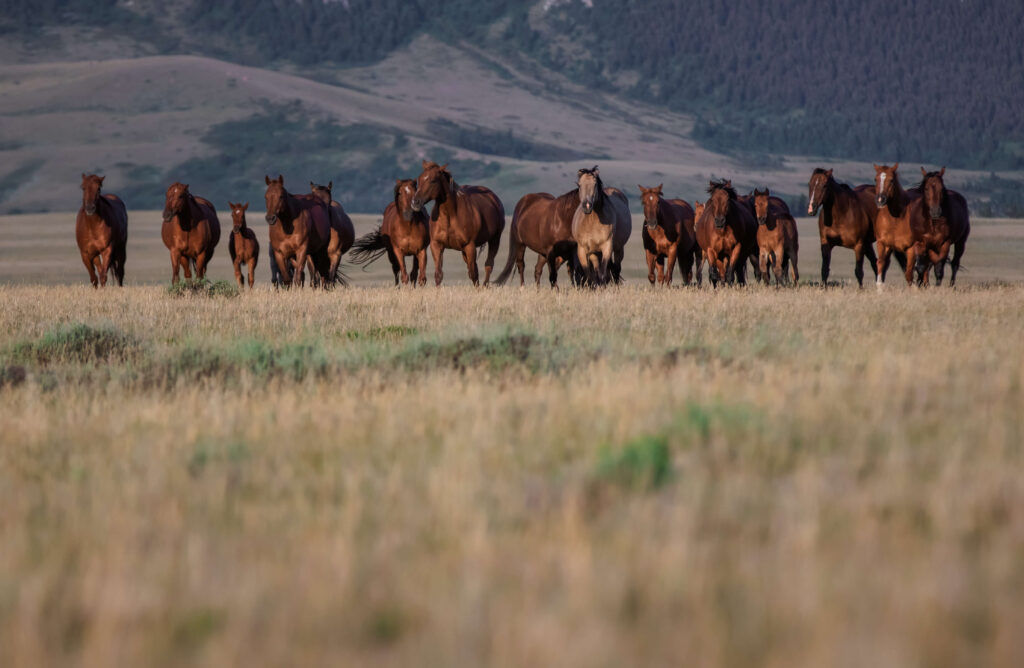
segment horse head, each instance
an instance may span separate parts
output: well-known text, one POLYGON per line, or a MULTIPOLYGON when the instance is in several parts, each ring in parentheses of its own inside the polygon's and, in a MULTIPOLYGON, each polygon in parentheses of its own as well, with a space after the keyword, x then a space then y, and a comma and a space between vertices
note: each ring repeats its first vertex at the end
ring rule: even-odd
POLYGON ((164 223, 169 222, 176 216, 180 215, 186 211, 188 201, 191 196, 189 190, 189 185, 176 182, 167 189, 165 197, 165 205, 162 216, 164 223))
POLYGON ((265 194, 266 214, 265 218, 268 224, 272 225, 276 224, 281 217, 287 214, 287 192, 284 187, 284 183, 283 176, 279 174, 278 179, 272 179, 268 176, 264 176, 267 187, 265 194))
POLYGON ((416 180, 416 191, 410 203, 413 211, 420 212, 429 202, 434 201, 440 203, 446 200, 453 187, 453 180, 451 175, 447 170, 447 164, 439 165, 431 161, 424 160, 422 164, 423 170, 416 180))
POLYGON ((311 192, 316 198, 323 202, 326 206, 330 206, 333 199, 332 193, 333 185, 333 181, 330 181, 326 186, 310 182, 311 192))
POLYGON ((82 207, 88 216, 96 214, 97 202, 100 196, 102 185, 105 177, 101 177, 94 174, 88 174, 83 173, 81 188, 83 192, 83 200, 82 207))
POLYGON ((899 163, 896 163, 891 166, 874 164, 874 168, 876 173, 875 181, 876 193, 876 204, 879 209, 886 207, 890 199, 896 197, 898 180, 897 171, 899 163))
POLYGON ((228 205, 231 212, 233 225, 233 232, 237 234, 243 231, 246 227, 245 211, 247 210, 249 205, 247 201, 245 204, 236 204, 229 201, 228 205))
POLYGON ((921 169, 923 178, 919 188, 922 193, 924 204, 928 211, 931 218, 936 219, 941 218, 943 214, 942 209, 942 204, 945 194, 945 187, 943 178, 946 167, 942 167, 939 171, 929 172, 922 167, 921 169))
POLYGON ((394 203, 397 210, 405 221, 411 221, 413 214, 412 200, 414 199, 417 191, 417 182, 411 179, 398 179, 395 184, 394 191, 394 203))
POLYGON ((662 196, 663 184, 659 184, 656 188, 646 188, 641 185, 637 185, 641 192, 641 197, 646 226, 652 230, 658 225, 658 215, 659 207, 662 196))
POLYGON ((736 199, 736 193, 733 188, 730 180, 722 180, 718 181, 711 181, 707 190, 711 197, 708 204, 714 218, 715 228, 720 229, 724 228, 728 215, 731 202, 736 199))
POLYGON ((595 208, 599 208, 603 197, 603 185, 600 178, 598 166, 588 169, 578 169, 577 185, 580 197, 580 204, 585 214, 590 214, 595 208))
POLYGON ((753 193, 754 205, 754 209, 758 225, 766 225, 769 209, 770 193, 768 188, 762 191, 756 188, 753 193))
POLYGON ((808 206, 807 215, 815 215, 824 202, 827 194, 828 186, 832 179, 833 169, 816 168, 812 174, 809 183, 808 206))

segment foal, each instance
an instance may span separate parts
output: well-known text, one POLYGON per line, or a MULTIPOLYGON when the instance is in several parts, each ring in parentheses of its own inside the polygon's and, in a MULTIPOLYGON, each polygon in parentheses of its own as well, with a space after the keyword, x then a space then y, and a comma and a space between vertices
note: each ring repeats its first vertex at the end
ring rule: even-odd
POLYGON ((232 217, 233 229, 229 242, 229 253, 233 264, 235 277, 240 288, 244 288, 245 284, 241 271, 241 264, 247 264, 249 288, 251 289, 254 283, 254 274, 259 255, 259 244, 254 231, 247 227, 245 213, 249 206, 248 202, 244 204, 237 204, 228 202, 232 217))

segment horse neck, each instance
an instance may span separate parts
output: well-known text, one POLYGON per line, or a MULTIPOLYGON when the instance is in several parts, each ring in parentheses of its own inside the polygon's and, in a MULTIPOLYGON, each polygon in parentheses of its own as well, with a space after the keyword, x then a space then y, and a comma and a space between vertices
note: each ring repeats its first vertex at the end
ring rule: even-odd
POLYGON ((668 211, 669 205, 667 201, 659 195, 656 212, 656 223, 666 228, 665 221, 669 219, 668 211))
POLYGON ((292 194, 283 189, 283 204, 282 215, 278 216, 281 222, 291 226, 298 216, 299 207, 298 200, 292 194))
POLYGON ((458 207, 457 202, 458 186, 452 178, 450 182, 450 187, 443 190, 444 199, 437 202, 439 212, 447 215, 448 217, 453 218, 457 215, 458 207))
POLYGON ((244 234, 247 230, 247 224, 244 216, 243 215, 240 225, 235 233, 241 236, 244 236, 244 234))

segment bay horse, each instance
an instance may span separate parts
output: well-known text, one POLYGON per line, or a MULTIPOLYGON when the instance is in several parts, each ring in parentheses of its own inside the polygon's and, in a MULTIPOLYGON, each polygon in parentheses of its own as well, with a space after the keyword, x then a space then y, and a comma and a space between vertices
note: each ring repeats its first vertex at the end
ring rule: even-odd
POLYGON ((739 199, 729 180, 712 180, 706 190, 711 195, 695 225, 698 242, 709 265, 709 275, 713 286, 721 280, 731 285, 735 280, 744 286, 746 282, 746 261, 757 253, 757 227, 751 206, 739 199))
MULTIPOLYGON (((330 263, 328 275, 331 282, 339 282, 344 283, 340 270, 342 255, 349 250, 353 245, 355 238, 354 226, 351 219, 344 210, 341 204, 333 199, 332 194, 333 180, 325 186, 310 182, 311 195, 319 200, 328 208, 331 226, 330 237, 327 248, 327 252, 330 263)), ((313 268, 309 268, 313 276, 313 268)))
POLYGON ((907 283, 912 285, 915 260, 915 241, 912 227, 924 225, 923 213, 920 201, 920 192, 906 191, 901 185, 898 174, 899 163, 895 163, 891 166, 874 164, 877 215, 873 226, 877 249, 878 269, 875 283, 880 289, 884 284, 891 254, 895 252, 905 255, 904 272, 907 283))
POLYGON ((676 262, 680 261, 680 272, 686 285, 693 280, 693 266, 696 255, 700 252, 696 241, 694 212, 689 203, 681 199, 664 199, 662 183, 650 189, 639 184, 645 223, 641 233, 648 270, 648 279, 652 286, 656 283, 670 287, 676 262), (655 273, 656 264, 658 273, 656 278, 655 273))
POLYGON ((244 288, 245 284, 241 270, 241 265, 245 264, 247 268, 249 288, 252 289, 254 282, 254 274, 259 254, 259 244, 254 231, 247 226, 245 214, 249 206, 248 202, 240 205, 229 201, 228 205, 231 212, 233 227, 231 236, 229 240, 229 254, 231 258, 234 270, 234 274, 240 288, 244 288))
POLYGON ((430 247, 435 267, 435 285, 440 285, 443 279, 443 250, 448 249, 460 250, 466 263, 469 277, 475 287, 480 282, 477 261, 477 247, 487 244, 484 286, 488 285, 505 224, 504 209, 500 199, 488 188, 481 186, 459 186, 447 169, 447 165, 439 165, 431 161, 423 160, 421 173, 417 179, 417 190, 410 204, 414 212, 422 211, 429 202, 434 202, 429 225, 430 247))
POLYGON ((757 228, 757 243, 759 250, 759 270, 762 279, 767 286, 770 280, 769 269, 775 274, 777 286, 789 282, 789 264, 792 263, 793 283, 797 282, 799 278, 797 258, 799 245, 796 224, 786 203, 780 198, 772 196, 766 187, 763 191, 755 189, 753 193, 753 199, 757 228))
POLYGON ((931 173, 922 167, 922 182, 914 189, 922 194, 922 215, 912 220, 912 230, 915 243, 916 270, 918 283, 928 284, 927 274, 929 266, 933 266, 937 286, 941 285, 945 267, 952 246, 950 287, 954 287, 961 260, 970 231, 969 211, 965 198, 957 192, 946 188, 944 182, 945 167, 931 173))
POLYGON ((577 260, 590 285, 605 285, 610 277, 619 282, 619 276, 611 272, 613 264, 618 264, 620 268, 625 245, 622 230, 627 229, 624 239, 628 240, 628 230, 632 229, 627 197, 617 189, 604 187, 597 167, 590 169, 579 169, 578 174, 578 185, 580 201, 572 220, 572 232, 577 244, 577 260))
POLYGON ((195 270, 197 278, 204 279, 208 264, 220 239, 221 230, 214 206, 209 200, 190 193, 188 184, 176 182, 167 189, 162 217, 163 222, 161 232, 162 239, 170 254, 173 275, 172 284, 180 281, 179 271, 183 269, 187 280, 192 278, 191 266, 195 270))
POLYGON ((123 285, 126 254, 127 228, 128 219, 125 205, 117 195, 100 193, 105 177, 83 173, 81 187, 83 192, 82 203, 76 218, 76 239, 82 260, 86 267, 93 287, 106 285, 108 273, 112 271, 119 286, 123 285))
POLYGON ((521 287, 525 282, 525 252, 528 248, 539 255, 534 271, 535 282, 539 286, 544 265, 548 264, 550 287, 557 288, 557 270, 564 261, 571 261, 576 251, 576 246, 572 233, 572 220, 579 203, 579 189, 577 187, 557 198, 546 192, 525 194, 516 204, 512 218, 509 238, 510 248, 507 263, 494 282, 503 285, 516 269, 519 273, 521 287))
POLYGON ((834 246, 840 246, 852 249, 855 254, 855 275, 859 286, 863 287, 863 261, 866 256, 877 278, 878 272, 877 260, 871 244, 875 241, 873 223, 875 216, 871 186, 861 186, 856 190, 845 184, 838 183, 833 177, 833 169, 816 168, 809 179, 808 215, 818 214, 818 222, 822 261, 821 272, 822 288, 826 287, 830 271, 831 256, 834 246))
POLYGON ((308 258, 312 258, 316 273, 325 287, 330 281, 330 259, 327 252, 331 236, 331 223, 329 210, 320 199, 311 195, 298 197, 285 190, 283 175, 276 179, 265 176, 267 187, 265 194, 266 214, 270 243, 282 283, 291 286, 297 285, 308 258))
POLYGON ((423 286, 426 282, 427 250, 430 245, 430 238, 428 218, 425 210, 413 211, 411 203, 416 191, 416 181, 411 179, 398 179, 395 184, 393 201, 385 208, 381 225, 375 230, 359 238, 353 246, 352 261, 365 267, 386 253, 391 264, 396 286, 410 284, 423 286), (407 272, 405 260, 406 256, 414 256, 411 279, 407 272))

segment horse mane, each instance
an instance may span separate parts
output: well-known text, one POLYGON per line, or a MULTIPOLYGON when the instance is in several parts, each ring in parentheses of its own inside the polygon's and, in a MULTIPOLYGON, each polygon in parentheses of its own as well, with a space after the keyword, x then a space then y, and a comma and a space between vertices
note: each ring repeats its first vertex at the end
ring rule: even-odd
POLYGON ((927 172, 922 178, 921 181, 912 189, 921 191, 923 193, 925 184, 930 178, 934 177, 938 177, 942 183, 943 187, 944 194, 946 190, 945 186, 944 181, 940 172, 936 170, 936 171, 927 172))
POLYGON ((580 203, 579 192, 578 187, 567 192, 555 199, 556 214, 559 219, 564 220, 571 220, 580 203))
POLYGON ((730 200, 737 200, 737 192, 726 179, 721 179, 719 180, 711 180, 706 190, 707 194, 712 194, 718 190, 724 190, 727 194, 730 200))

